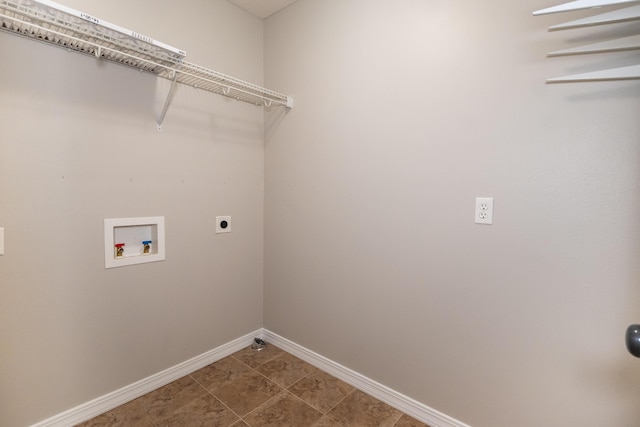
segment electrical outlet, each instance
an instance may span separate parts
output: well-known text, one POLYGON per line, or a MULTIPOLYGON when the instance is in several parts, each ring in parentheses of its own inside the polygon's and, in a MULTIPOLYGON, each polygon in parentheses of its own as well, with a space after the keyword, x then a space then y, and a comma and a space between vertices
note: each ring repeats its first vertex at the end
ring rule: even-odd
POLYGON ((493 224, 493 198, 481 197, 477 197, 475 207, 475 224, 493 224))
POLYGON ((231 232, 231 216, 217 216, 216 219, 216 234, 221 233, 227 233, 231 232))

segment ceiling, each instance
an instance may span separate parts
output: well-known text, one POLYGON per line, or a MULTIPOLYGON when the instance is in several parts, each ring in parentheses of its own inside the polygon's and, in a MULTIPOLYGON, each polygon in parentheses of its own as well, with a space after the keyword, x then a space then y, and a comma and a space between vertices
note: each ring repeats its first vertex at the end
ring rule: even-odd
POLYGON ((233 3, 259 18, 264 19, 289 5, 297 0, 229 0, 233 3))

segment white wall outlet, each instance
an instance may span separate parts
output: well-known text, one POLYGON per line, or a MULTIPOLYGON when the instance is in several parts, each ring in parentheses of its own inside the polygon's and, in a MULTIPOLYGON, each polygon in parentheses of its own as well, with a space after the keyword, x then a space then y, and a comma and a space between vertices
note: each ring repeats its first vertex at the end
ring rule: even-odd
POLYGON ((493 224, 493 205, 494 199, 486 197, 477 197, 475 205, 475 224, 493 224))
POLYGON ((216 219, 216 234, 221 233, 227 233, 231 232, 231 216, 217 216, 216 219))

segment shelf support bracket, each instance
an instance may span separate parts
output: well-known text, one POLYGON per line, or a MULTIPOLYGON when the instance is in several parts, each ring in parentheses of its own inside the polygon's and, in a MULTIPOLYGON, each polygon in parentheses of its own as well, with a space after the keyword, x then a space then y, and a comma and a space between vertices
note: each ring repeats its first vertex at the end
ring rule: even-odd
POLYGON ((157 124, 157 131, 161 133, 162 125, 175 90, 176 85, 175 84, 177 79, 178 73, 176 70, 173 70, 173 74, 170 88, 157 124))

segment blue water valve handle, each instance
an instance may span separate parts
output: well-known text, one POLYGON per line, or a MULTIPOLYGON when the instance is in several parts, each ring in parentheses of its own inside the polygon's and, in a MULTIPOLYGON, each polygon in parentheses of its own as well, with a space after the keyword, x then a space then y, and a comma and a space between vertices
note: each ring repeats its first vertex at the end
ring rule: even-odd
POLYGON ((143 241, 142 243, 143 245, 147 245, 152 243, 152 240, 146 240, 148 241, 143 241))

